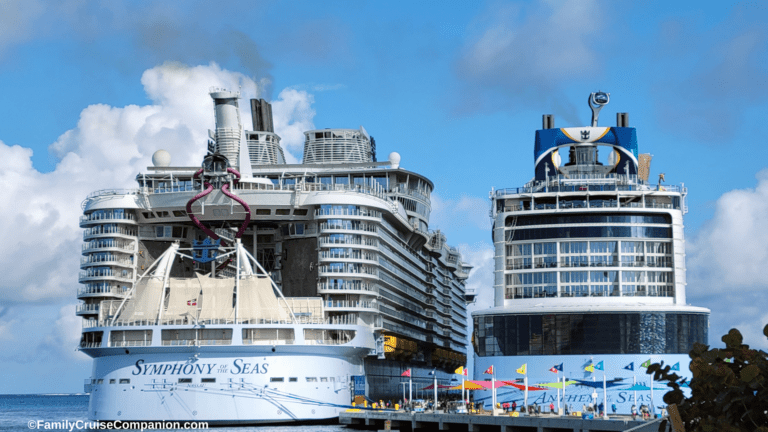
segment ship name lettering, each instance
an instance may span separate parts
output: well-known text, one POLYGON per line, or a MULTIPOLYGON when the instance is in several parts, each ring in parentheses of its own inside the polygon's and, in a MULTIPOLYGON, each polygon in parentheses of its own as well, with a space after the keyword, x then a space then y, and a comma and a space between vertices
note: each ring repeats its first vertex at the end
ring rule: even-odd
POLYGON ((160 363, 150 364, 145 364, 144 359, 138 359, 135 364, 136 369, 132 371, 132 375, 167 375, 182 374, 186 375, 207 374, 211 374, 214 368, 218 365, 214 363, 196 364, 183 363, 167 364, 160 363))
POLYGON ((267 363, 262 363, 261 365, 257 363, 253 365, 253 368, 251 368, 251 363, 244 363, 243 359, 235 359, 233 363, 234 369, 229 373, 234 374, 266 374, 269 366, 267 363))

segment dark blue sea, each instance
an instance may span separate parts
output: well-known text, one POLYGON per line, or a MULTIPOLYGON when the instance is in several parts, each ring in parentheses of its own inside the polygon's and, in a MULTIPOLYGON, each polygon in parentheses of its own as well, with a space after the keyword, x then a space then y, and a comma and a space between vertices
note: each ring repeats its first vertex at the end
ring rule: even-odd
MULTIPOLYGON (((0 395, 0 431, 33 431, 38 430, 47 431, 68 429, 46 429, 46 424, 51 425, 56 422, 63 424, 67 421, 76 426, 78 420, 87 421, 88 395, 0 395), (37 427, 39 421, 42 427, 37 427)), ((297 426, 255 426, 233 427, 210 427, 209 429, 216 432, 245 432, 249 431, 262 432, 333 432, 352 431, 338 425, 301 425, 297 426)), ((83 430, 73 426, 72 432, 83 430)))

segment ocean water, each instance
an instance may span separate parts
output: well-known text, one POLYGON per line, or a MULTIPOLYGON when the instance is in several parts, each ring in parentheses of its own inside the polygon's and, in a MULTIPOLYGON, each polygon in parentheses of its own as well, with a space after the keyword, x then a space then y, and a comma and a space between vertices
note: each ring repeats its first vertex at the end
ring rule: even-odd
MULTIPOLYGON (((52 423, 69 421, 74 424, 79 420, 87 421, 88 395, 0 395, 0 431, 49 431, 66 429, 45 429, 45 422, 41 428, 35 426, 30 428, 30 423, 39 421, 52 423)), ((246 432, 250 431, 261 432, 349 432, 353 430, 337 425, 295 425, 293 426, 272 426, 212 427, 208 429, 217 432, 246 432)), ((73 432, 82 429, 72 428, 73 432)), ((170 431, 175 429, 164 429, 170 431)))

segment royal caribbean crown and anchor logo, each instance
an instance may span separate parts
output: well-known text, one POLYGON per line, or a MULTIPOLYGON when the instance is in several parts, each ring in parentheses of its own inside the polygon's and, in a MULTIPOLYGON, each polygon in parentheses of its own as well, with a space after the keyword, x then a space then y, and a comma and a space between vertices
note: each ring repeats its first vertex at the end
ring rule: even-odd
POLYGON ((220 239, 212 242, 210 238, 207 238, 201 242, 197 241, 193 241, 194 258, 196 262, 203 263, 207 263, 215 260, 218 254, 218 250, 220 246, 221 241, 220 239))

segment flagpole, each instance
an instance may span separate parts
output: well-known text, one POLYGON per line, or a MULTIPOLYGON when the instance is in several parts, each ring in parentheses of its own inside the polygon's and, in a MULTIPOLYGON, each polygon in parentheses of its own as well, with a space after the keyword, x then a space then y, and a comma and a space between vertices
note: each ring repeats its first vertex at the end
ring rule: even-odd
POLYGON ((409 397, 408 401, 409 407, 412 402, 413 398, 412 397, 412 373, 409 373, 409 397))
MULTIPOLYGON (((558 408, 558 413, 562 412, 561 409, 560 389, 561 388, 557 388, 557 392, 558 408)), ((557 377, 556 381, 559 381, 559 370, 557 373, 556 371, 557 377)))
POLYGON ((608 407, 607 404, 606 377, 605 370, 604 373, 603 385, 604 395, 604 404, 603 418, 605 419, 609 418, 607 416, 607 411, 608 407))
POLYGON ((651 414, 653 414, 655 413, 654 406, 653 387, 654 383, 654 376, 655 375, 651 374, 651 378, 650 395, 651 399, 650 403, 651 407, 650 408, 651 414))
POLYGON ((565 408, 566 404, 565 399, 565 392, 566 386, 565 384, 566 380, 565 375, 564 373, 562 382, 563 384, 563 407, 563 413, 565 412, 565 408))
POLYGON ((492 371, 492 409, 493 415, 496 415, 496 396, 495 375, 495 368, 493 368, 492 371))
POLYGON ((438 387, 436 369, 433 370, 434 380, 434 407, 433 412, 437 412, 438 398, 438 387))
MULTIPOLYGON (((633 401, 633 403, 636 407, 637 405, 637 392, 638 391, 634 390, 633 401)), ((635 376, 633 372, 633 388, 636 384, 636 374, 635 376)))
POLYGON ((525 407, 527 413, 528 407, 528 382, 527 365, 526 365, 524 381, 525 386, 524 399, 525 407))

